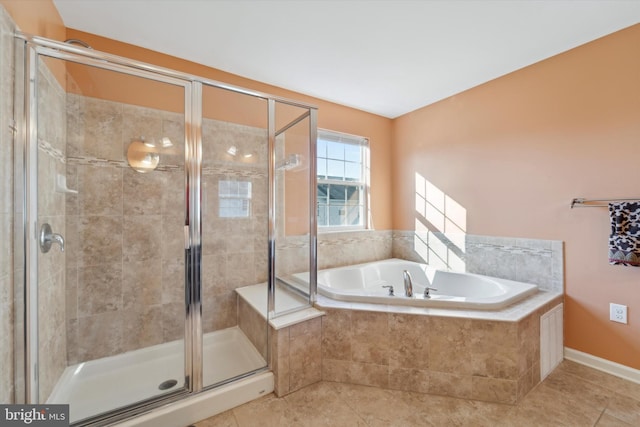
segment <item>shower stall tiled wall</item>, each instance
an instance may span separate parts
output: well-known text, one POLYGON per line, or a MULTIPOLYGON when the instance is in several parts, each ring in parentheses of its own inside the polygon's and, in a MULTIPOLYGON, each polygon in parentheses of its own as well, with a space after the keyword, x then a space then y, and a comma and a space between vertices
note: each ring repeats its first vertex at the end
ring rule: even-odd
POLYGON ((14 25, 4 9, 0 6, 0 124, 0 190, 0 402, 13 402, 13 386, 14 382, 13 371, 13 301, 14 297, 13 288, 13 279, 15 274, 13 262, 13 217, 14 213, 13 192, 13 155, 13 130, 7 124, 12 123, 13 113, 13 98, 14 72, 13 41, 14 25))
MULTIPOLYGON (((66 199, 66 231, 68 239, 66 296, 68 359, 70 365, 179 339, 185 330, 180 313, 184 311, 184 259, 179 256, 184 242, 181 205, 174 203, 184 186, 183 151, 179 146, 162 154, 158 168, 151 173, 141 174, 128 167, 125 157, 127 146, 133 139, 167 137, 177 145, 183 140, 184 128, 180 114, 82 96, 69 93, 67 126, 69 137, 67 168, 67 186, 79 193, 68 193, 66 199), (114 147, 113 140, 122 142, 114 147)), ((265 130, 237 124, 203 119, 203 303, 207 308, 203 313, 203 333, 237 325, 237 308, 234 288, 267 281, 265 252, 267 204, 267 176, 264 145, 265 130), (239 179, 252 183, 252 215, 248 218, 219 218, 219 181, 239 179), (252 163, 235 164, 225 151, 229 144, 257 154, 252 163)))
POLYGON ((181 147, 171 153, 163 153, 158 170, 142 175, 127 166, 125 154, 131 140, 164 134, 177 144, 184 139, 183 120, 179 114, 155 110, 73 94, 67 97, 68 160, 67 186, 78 193, 68 193, 66 199, 67 267, 66 302, 67 310, 68 364, 75 364, 181 338, 184 332, 181 313, 184 309, 184 259, 180 256, 184 238, 181 224, 183 216, 182 206, 174 201, 184 185, 183 156, 181 147))

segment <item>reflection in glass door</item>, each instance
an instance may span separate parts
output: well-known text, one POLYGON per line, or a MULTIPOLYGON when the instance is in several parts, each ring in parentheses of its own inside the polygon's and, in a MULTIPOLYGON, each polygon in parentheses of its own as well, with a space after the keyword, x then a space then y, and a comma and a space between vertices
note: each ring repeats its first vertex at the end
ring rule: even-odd
POLYGON ((43 403, 69 403, 72 423, 159 396, 187 391, 185 379, 185 166, 185 83, 172 79, 151 80, 151 74, 138 72, 136 76, 100 68, 101 62, 91 61, 86 65, 43 56, 36 56, 32 110, 37 118, 37 127, 32 128, 30 145, 37 162, 30 191, 37 196, 37 214, 32 213, 38 233, 37 270, 31 269, 31 290, 37 294, 37 358, 37 400, 43 403))

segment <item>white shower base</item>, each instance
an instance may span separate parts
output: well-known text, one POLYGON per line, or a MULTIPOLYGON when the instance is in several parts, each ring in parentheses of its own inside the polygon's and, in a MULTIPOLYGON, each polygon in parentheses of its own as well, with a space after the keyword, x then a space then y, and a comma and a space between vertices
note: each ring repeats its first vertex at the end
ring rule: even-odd
MULTIPOLYGON (((179 340, 96 360, 86 362, 66 368, 46 403, 70 403, 70 420, 73 422, 118 408, 174 390, 180 389, 184 383, 184 354, 183 341, 179 340), (161 383, 171 379, 177 380, 177 384, 168 390, 162 391, 158 388, 161 383)), ((203 385, 208 386, 266 366, 266 362, 238 327, 232 327, 227 329, 205 334, 203 341, 203 385)), ((262 384, 258 387, 266 394, 273 390, 273 380, 271 375, 271 390, 262 384)), ((197 420, 184 420, 184 425, 197 420)), ((162 425, 157 419, 152 425, 162 425)), ((257 397, 252 394, 246 401, 257 397)), ((189 399, 179 403, 184 406, 189 399)), ((214 415, 214 412, 203 417, 214 415)))

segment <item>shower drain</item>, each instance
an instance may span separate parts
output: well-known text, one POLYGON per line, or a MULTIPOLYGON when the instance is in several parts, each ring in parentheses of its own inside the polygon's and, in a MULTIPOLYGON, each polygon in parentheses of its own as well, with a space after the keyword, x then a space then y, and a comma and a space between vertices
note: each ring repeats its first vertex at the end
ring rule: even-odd
POLYGON ((163 382, 158 386, 159 390, 165 390, 169 389, 173 387, 177 384, 177 380, 173 379, 171 379, 163 382))

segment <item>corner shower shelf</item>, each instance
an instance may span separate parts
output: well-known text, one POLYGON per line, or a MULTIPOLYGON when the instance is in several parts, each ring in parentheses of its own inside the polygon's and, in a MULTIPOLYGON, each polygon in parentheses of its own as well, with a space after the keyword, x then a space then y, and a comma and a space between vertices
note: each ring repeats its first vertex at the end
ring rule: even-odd
POLYGON ((55 187, 55 191, 59 193, 65 193, 78 194, 77 190, 70 189, 67 187, 66 176, 57 173, 55 187))

